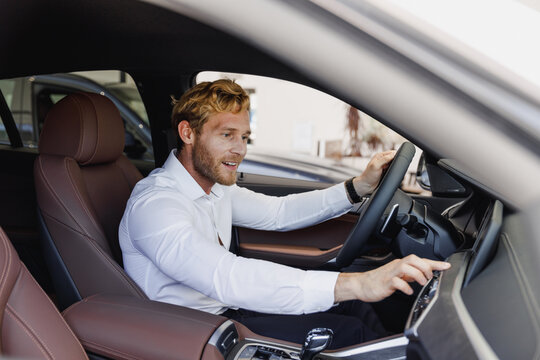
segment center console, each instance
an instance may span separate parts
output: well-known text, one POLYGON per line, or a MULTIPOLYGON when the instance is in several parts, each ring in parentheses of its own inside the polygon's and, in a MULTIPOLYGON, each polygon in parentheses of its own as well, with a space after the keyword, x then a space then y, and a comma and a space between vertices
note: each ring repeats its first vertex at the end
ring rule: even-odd
POLYGON ((403 336, 390 337, 348 348, 321 352, 329 343, 324 331, 313 333, 306 338, 306 344, 302 345, 265 337, 255 334, 241 324, 223 317, 187 308, 149 300, 123 296, 105 295, 95 295, 78 302, 64 311, 64 318, 73 330, 92 359, 135 359, 238 360, 297 360, 372 359, 395 359, 404 358, 408 340, 403 336))
MULTIPOLYGON (((406 348, 409 341, 403 336, 394 336, 355 346, 340 350, 322 352, 316 355, 315 359, 327 360, 348 359, 346 360, 359 359, 375 360, 386 359, 405 359, 406 348)), ((237 350, 230 355, 229 359, 234 360, 248 360, 252 359, 263 360, 288 360, 286 359, 300 360, 300 356, 302 349, 300 346, 289 346, 281 344, 277 342, 270 342, 253 339, 246 339, 245 341, 241 341, 237 350)))
POLYGON ((96 295, 84 299, 72 305, 63 312, 64 318, 89 354, 90 358, 107 359, 182 359, 223 360, 225 354, 232 349, 238 340, 238 334, 231 333, 231 327, 222 325, 229 322, 227 318, 187 308, 154 301, 126 296, 104 295, 96 295))
POLYGON ((439 285, 441 273, 439 271, 435 271, 431 280, 424 286, 419 295, 409 315, 406 326, 407 330, 407 334, 409 334, 413 336, 417 335, 415 326, 421 317, 428 308, 433 301, 436 300, 437 292, 439 285))

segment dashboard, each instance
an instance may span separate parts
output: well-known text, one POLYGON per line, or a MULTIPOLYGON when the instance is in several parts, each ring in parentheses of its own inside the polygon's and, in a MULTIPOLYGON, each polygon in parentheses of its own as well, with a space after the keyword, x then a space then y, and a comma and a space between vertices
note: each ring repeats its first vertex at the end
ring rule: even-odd
POLYGON ((483 216, 472 247, 465 251, 454 254, 447 260, 452 264, 452 268, 442 273, 437 272, 420 293, 411 311, 406 326, 405 334, 410 341, 408 352, 412 357, 422 358, 452 358, 481 359, 497 359, 496 355, 476 325, 462 298, 461 292, 487 265, 493 259, 497 246, 503 219, 503 204, 499 201, 493 201, 487 208, 483 216))
POLYGON ((538 245, 531 234, 524 231, 527 225, 523 215, 505 211, 502 202, 492 200, 484 212, 472 246, 467 250, 453 254, 448 260, 452 265, 451 269, 437 274, 421 291, 409 316, 404 334, 409 341, 406 358, 418 359, 540 359, 539 336, 540 315, 534 289, 536 276, 532 277, 524 269, 531 266, 538 268, 538 245))
MULTIPOLYGON (((529 230, 535 228, 540 218, 540 206, 534 212, 519 213, 507 208, 499 200, 491 200, 481 188, 471 184, 475 189, 475 199, 467 199, 461 209, 453 208, 448 216, 453 216, 452 221, 466 236, 466 245, 447 259, 453 266, 444 272, 436 272, 433 277, 420 291, 409 314, 405 328, 402 334, 341 350, 321 352, 316 358, 321 360, 351 359, 540 359, 540 308, 539 304, 540 284, 540 242, 536 240, 539 235, 529 230)), ((301 349, 277 344, 246 339, 236 346, 228 359, 297 359, 301 349)))

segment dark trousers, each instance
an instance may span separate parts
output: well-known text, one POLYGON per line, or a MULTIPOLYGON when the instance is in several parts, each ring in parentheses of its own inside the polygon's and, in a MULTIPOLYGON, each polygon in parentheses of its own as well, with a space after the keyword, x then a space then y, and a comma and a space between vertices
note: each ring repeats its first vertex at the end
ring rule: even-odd
POLYGON ((307 333, 312 329, 321 327, 330 328, 334 333, 334 338, 328 349, 341 348, 389 335, 382 325, 377 316, 369 304, 359 301, 347 301, 335 306, 324 312, 300 315, 280 315, 259 313, 243 309, 235 310, 229 309, 222 315, 239 322, 246 326, 252 331, 260 335, 293 342, 303 344, 307 333))

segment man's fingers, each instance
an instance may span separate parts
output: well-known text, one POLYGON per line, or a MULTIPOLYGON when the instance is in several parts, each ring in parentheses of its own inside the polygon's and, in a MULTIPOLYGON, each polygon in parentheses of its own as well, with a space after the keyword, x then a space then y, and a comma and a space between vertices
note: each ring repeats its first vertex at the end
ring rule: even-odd
POLYGON ((428 280, 432 278, 433 274, 432 271, 432 267, 428 261, 427 259, 422 259, 415 255, 410 255, 403 259, 408 263, 408 264, 420 270, 428 280))
POLYGON ((357 299, 370 302, 381 300, 388 296, 395 291, 398 290, 408 295, 412 295, 414 292, 409 282, 415 281, 421 285, 426 285, 429 280, 433 277, 433 271, 438 270, 445 270, 450 268, 450 264, 446 262, 432 260, 421 258, 415 255, 410 255, 401 259, 396 259, 376 269, 363 274, 363 280, 364 284, 361 288, 365 289, 360 294, 355 295, 357 299))
POLYGON ((446 270, 450 268, 451 266, 451 264, 447 262, 430 260, 426 260, 429 262, 432 269, 433 270, 446 270))
POLYGON ((409 284, 404 280, 398 277, 393 277, 391 281, 392 285, 391 283, 392 290, 398 290, 408 295, 412 295, 413 294, 413 290, 409 284))
POLYGON ((431 277, 427 277, 422 271, 415 267, 408 264, 404 264, 402 268, 402 273, 401 271, 400 278, 401 278, 407 282, 415 281, 421 285, 425 285, 427 282, 431 277))
POLYGON ((408 264, 417 268, 424 273, 427 279, 431 279, 433 275, 433 270, 445 270, 450 268, 450 263, 421 258, 415 255, 410 255, 403 259, 408 264))
POLYGON ((383 158, 387 161, 388 161, 392 160, 395 156, 397 152, 396 150, 390 150, 382 153, 383 154, 383 158))
POLYGON ((389 150, 381 153, 385 158, 390 160, 394 158, 397 151, 395 150, 389 150))
POLYGON ((391 151, 387 151, 377 154, 375 158, 376 158, 378 165, 381 167, 388 165, 389 163, 394 157, 396 153, 396 151, 394 150, 389 150, 391 151))

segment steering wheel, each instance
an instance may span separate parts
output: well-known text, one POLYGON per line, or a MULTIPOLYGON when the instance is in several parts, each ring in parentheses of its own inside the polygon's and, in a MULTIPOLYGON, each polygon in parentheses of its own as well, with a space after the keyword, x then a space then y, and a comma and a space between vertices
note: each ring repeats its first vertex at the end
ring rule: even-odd
POLYGON ((336 258, 336 265, 340 268, 349 266, 360 253, 364 245, 368 240, 374 231, 380 219, 407 171, 415 153, 415 147, 411 142, 406 142, 401 145, 381 181, 376 189, 364 205, 357 222, 344 244, 336 258))

